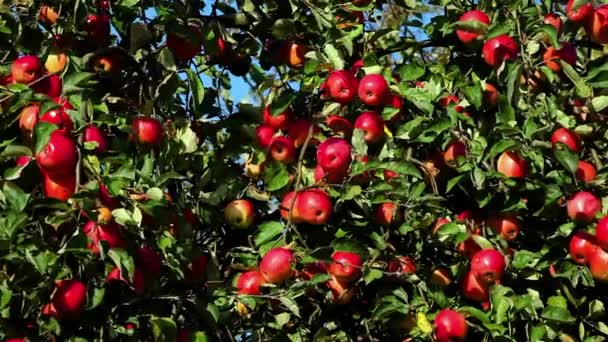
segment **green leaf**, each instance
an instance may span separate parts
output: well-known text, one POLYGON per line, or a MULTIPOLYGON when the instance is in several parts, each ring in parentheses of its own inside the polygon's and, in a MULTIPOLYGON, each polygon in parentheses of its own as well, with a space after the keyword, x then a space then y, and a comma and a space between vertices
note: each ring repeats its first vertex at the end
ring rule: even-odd
POLYGON ((46 122, 38 122, 35 127, 34 131, 35 151, 36 156, 44 148, 45 148, 49 141, 51 133, 58 128, 56 125, 46 122))
POLYGON ((166 47, 165 47, 160 50, 160 52, 158 58, 159 63, 166 69, 170 71, 177 72, 177 69, 173 55, 170 50, 166 47))
POLYGON ((453 125, 450 119, 445 117, 439 119, 435 121, 435 123, 423 131, 416 139, 416 141, 424 143, 428 143, 432 142, 443 132, 451 128, 453 125))
POLYGON ((270 108, 271 114, 273 117, 279 115, 285 111, 292 103, 294 101, 297 99, 298 95, 295 91, 284 91, 271 103, 270 108))
POLYGON ((411 63, 403 65, 400 69, 399 67, 399 75, 402 83, 403 82, 414 81, 421 77, 425 74, 425 68, 416 64, 412 63, 411 63))
POLYGON ((31 150, 28 147, 20 145, 15 145, 11 144, 6 147, 0 154, 0 159, 6 159, 13 158, 21 156, 32 156, 33 154, 31 150))
POLYGON ((280 299, 281 303, 296 316, 300 317, 299 307, 297 303, 291 298, 286 296, 281 296, 280 299))
POLYGON ((173 342, 176 340, 177 330, 177 326, 173 319, 166 317, 161 317, 151 316, 150 323, 152 328, 152 332, 155 342, 173 342))
POLYGON ((592 107, 595 112, 600 112, 607 108, 608 106, 608 96, 604 95, 602 95, 592 99, 591 104, 592 107))
POLYGON ((273 25, 271 30, 272 34, 275 38, 280 39, 288 35, 296 32, 296 27, 293 19, 279 18, 273 25))
POLYGON ((344 69, 344 61, 339 51, 333 44, 329 43, 323 47, 324 52, 329 60, 332 64, 334 69, 336 70, 340 70, 344 69))
POLYGON ((517 143, 511 140, 507 139, 502 139, 493 145, 488 153, 486 157, 486 159, 490 159, 501 153, 505 151, 510 150, 514 147, 517 146, 517 143))
POLYGON ((558 60, 561 66, 562 70, 566 75, 574 84, 576 88, 578 95, 583 98, 592 97, 592 90, 578 74, 571 65, 566 62, 562 60, 558 60))
POLYGON ((363 277, 366 285, 367 285, 374 281, 374 280, 381 279, 383 276, 383 272, 379 270, 375 269, 368 268, 363 277))
POLYGON ((256 246, 260 246, 271 241, 283 231, 284 227, 282 223, 275 221, 268 221, 270 222, 265 222, 259 226, 258 231, 255 237, 254 242, 256 246))
POLYGON ((187 73, 188 78, 190 86, 190 92, 192 95, 193 101, 195 105, 195 109, 203 103, 205 95, 205 89, 201 79, 198 76, 192 69, 187 69, 186 73, 187 73))
POLYGON ((279 190, 286 186, 289 182, 289 172, 284 164, 275 162, 268 165, 264 171, 264 182, 266 185, 266 190, 271 192, 279 190))
POLYGON ((553 150, 555 156, 565 169, 574 174, 578 166, 579 160, 579 154, 573 151, 566 145, 560 142, 558 142, 555 146, 553 150))
POLYGON ((552 321, 560 323, 569 324, 573 324, 576 322, 576 318, 572 316, 568 309, 560 307, 552 306, 547 306, 543 311, 541 316, 546 319, 552 321))
POLYGON ((11 208, 18 212, 22 212, 25 208, 29 199, 30 195, 25 193, 21 188, 14 183, 10 181, 5 181, 3 185, 2 190, 4 193, 11 208))

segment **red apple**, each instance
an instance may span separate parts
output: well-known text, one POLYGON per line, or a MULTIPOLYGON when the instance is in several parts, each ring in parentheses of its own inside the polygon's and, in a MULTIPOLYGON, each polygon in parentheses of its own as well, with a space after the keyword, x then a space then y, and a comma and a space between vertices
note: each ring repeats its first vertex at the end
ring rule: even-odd
POLYGON ((253 223, 256 215, 255 208, 252 202, 246 199, 238 199, 234 200, 227 205, 224 210, 224 216, 227 223, 233 227, 239 229, 246 229, 250 227, 253 223))
POLYGON ((57 131, 61 133, 65 135, 71 134, 69 133, 74 130, 74 124, 71 118, 64 110, 60 108, 56 108, 48 111, 39 117, 39 122, 46 122, 54 124, 58 126, 57 131))
POLYGON ((292 267, 295 261, 294 260, 293 252, 287 248, 280 247, 274 248, 267 252, 262 259, 259 265, 259 271, 267 283, 278 284, 292 277, 294 271, 292 267))
POLYGON ((110 223, 102 225, 98 224, 94 221, 89 221, 83 226, 83 231, 90 241, 91 241, 88 247, 94 254, 99 254, 100 250, 100 242, 103 241, 107 242, 109 248, 126 248, 126 241, 123 239, 120 228, 116 223, 110 223))
POLYGON ((37 56, 33 55, 26 55, 18 58, 12 63, 11 68, 11 74, 13 81, 18 83, 27 84, 41 77, 41 71, 42 65, 40 60, 37 56))
POLYGON ((55 291, 51 303, 60 316, 75 317, 79 315, 84 310, 87 299, 87 289, 85 284, 79 280, 71 279, 61 280, 57 281, 55 291))
POLYGON ((239 294, 250 295, 260 295, 261 291, 260 287, 265 283, 264 279, 261 273, 257 271, 249 271, 241 274, 238 278, 236 286, 239 294))
POLYGON ((548 47, 546 51, 543 55, 543 59, 546 66, 550 68, 554 72, 559 73, 561 70, 561 66, 557 60, 561 60, 571 65, 575 65, 577 60, 577 53, 576 48, 573 44, 566 42, 561 42, 562 48, 558 50, 552 46, 548 47))
POLYGON ((265 149, 269 147, 274 135, 276 132, 273 128, 263 125, 261 125, 256 127, 256 133, 257 141, 260 146, 261 147, 265 149))
POLYGON ((358 95, 361 101, 365 104, 369 106, 378 106, 384 104, 385 101, 389 94, 389 88, 388 84, 386 80, 383 75, 377 74, 370 74, 363 77, 360 81, 358 87, 358 95))
POLYGON ((107 274, 106 281, 109 283, 115 281, 119 281, 123 282, 128 285, 133 287, 135 293, 142 295, 145 291, 145 277, 143 272, 138 268, 134 268, 133 278, 132 282, 127 279, 123 276, 120 268, 116 267, 107 274))
MULTIPOLYGON (((463 255, 470 259, 478 252, 482 250, 480 246, 475 241, 471 236, 464 241, 458 244, 457 249, 458 252, 463 255)), ((471 234, 478 235, 474 233, 473 233, 471 234)))
POLYGON ((36 92, 45 94, 51 97, 59 97, 62 92, 62 79, 57 75, 53 74, 46 77, 42 79, 33 86, 33 87, 36 92))
MULTIPOLYGON (((596 42, 600 44, 604 44, 608 43, 608 5, 604 4, 596 8, 592 15, 587 24, 587 31, 591 38, 596 42)), ((590 6, 592 4, 586 4, 590 6)))
POLYGON ((99 182, 99 199, 102 204, 107 207, 111 209, 115 209, 119 207, 120 207, 120 201, 112 196, 106 187, 103 183, 99 182))
POLYGON ((293 190, 284 196, 279 208, 280 208, 280 214, 283 219, 287 221, 289 220, 289 213, 293 207, 293 211, 291 215, 291 222, 296 224, 305 222, 299 215, 298 211, 297 202, 296 194, 293 190))
POLYGON ((497 106, 498 102, 498 98, 499 94, 498 90, 494 84, 487 82, 486 82, 484 86, 484 94, 483 92, 484 99, 484 103, 491 109, 495 108, 497 106))
POLYGON ((579 136, 575 132, 570 130, 566 128, 560 128, 553 132, 551 137, 551 141, 553 148, 557 148, 557 143, 562 143, 564 144, 573 151, 577 153, 581 151, 581 142, 579 136))
POLYGON ((463 294, 466 298, 473 301, 482 302, 487 302, 489 299, 489 291, 488 284, 483 284, 473 271, 469 271, 465 276, 462 282, 461 286, 463 294))
POLYGON ((342 183, 348 174, 348 170, 333 172, 326 172, 320 165, 316 165, 314 172, 314 179, 316 183, 337 184, 342 183))
POLYGON ((94 125, 89 125, 84 128, 83 135, 83 142, 93 142, 97 144, 97 146, 91 152, 97 154, 105 152, 108 148, 108 139, 105 133, 96 126, 94 125))
POLYGON ((388 271, 393 273, 397 273, 412 274, 416 272, 417 268, 416 264, 413 258, 408 256, 399 256, 389 262, 388 267, 388 271))
POLYGON ((139 265, 145 273, 154 276, 160 274, 162 267, 162 261, 161 257, 155 250, 151 248, 146 246, 142 246, 137 249, 135 253, 135 258, 137 265, 139 265))
POLYGON ((36 103, 25 107, 21 111, 19 118, 19 126, 22 133, 27 139, 31 138, 32 133, 39 119, 39 113, 40 105, 36 103))
MULTIPOLYGON (((298 118, 288 124, 287 132, 289 136, 293 142, 296 148, 303 146, 307 139, 309 134, 310 128, 313 124, 309 119, 303 118, 298 118)), ((321 131, 319 128, 315 126, 312 131, 312 135, 309 141, 308 146, 318 145, 318 140, 313 136, 321 131)))
POLYGON ((73 174, 78 160, 78 151, 75 143, 71 138, 67 137, 57 130, 51 133, 50 138, 47 144, 36 156, 37 163, 41 169, 50 174, 55 175, 73 174))
POLYGON ((332 258, 333 262, 329 265, 328 270, 329 273, 334 276, 340 281, 351 282, 357 280, 361 275, 361 269, 363 262, 361 256, 357 253, 345 251, 337 251, 332 254, 332 258))
POLYGON ((110 19, 109 15, 105 14, 88 14, 85 20, 84 29, 97 43, 101 44, 106 43, 108 39, 110 34, 110 19))
POLYGON ((503 237, 506 241, 512 241, 516 239, 519 235, 521 228, 521 224, 518 218, 514 214, 503 213, 490 218, 486 221, 487 225, 503 237))
POLYGON ((387 107, 391 107, 399 110, 398 111, 398 112, 393 115, 390 119, 386 120, 387 125, 388 124, 394 124, 398 122, 402 117, 403 100, 402 99, 399 95, 393 94, 389 94, 386 99, 384 104, 385 108, 387 107))
POLYGON ((339 70, 331 73, 328 77, 325 83, 326 88, 331 99, 341 104, 347 104, 353 101, 358 92, 358 81, 354 74, 349 70, 339 70))
POLYGON ((574 262, 578 264, 583 265, 587 264, 591 256, 592 251, 597 248, 597 243, 596 238, 592 235, 586 232, 582 231, 577 231, 571 236, 569 244, 569 253, 574 262))
POLYGON ((163 136, 163 128, 161 124, 157 119, 150 117, 138 117, 133 120, 132 125, 132 130, 134 134, 136 141, 143 145, 156 146, 160 144, 162 140, 163 136))
POLYGON ((502 253, 495 249, 483 249, 477 252, 471 259, 471 271, 480 281, 483 284, 489 285, 501 280, 506 268, 506 263, 505 258, 502 253))
POLYGON ((356 6, 359 7, 365 7, 369 5, 374 0, 351 0, 351 3, 356 6))
POLYGON ((390 226, 394 224, 399 224, 403 221, 403 216, 399 210, 399 206, 394 203, 390 202, 380 204, 376 209, 375 216, 375 223, 386 227, 390 226))
POLYGON ((473 211, 469 209, 466 209, 457 214, 455 218, 456 222, 464 222, 475 219, 475 215, 473 211))
POLYGON ((318 165, 321 166, 326 173, 344 173, 348 168, 352 162, 351 149, 351 145, 346 140, 339 138, 332 138, 325 139, 318 147, 316 157, 318 165))
POLYGON ((333 212, 333 207, 331 199, 327 193, 319 189, 307 189, 297 194, 294 212, 294 216, 297 213, 298 218, 309 224, 316 225, 323 225, 327 223, 333 212))
POLYGON ((327 283, 327 287, 331 290, 333 297, 333 303, 340 305, 345 305, 351 303, 356 293, 356 289, 347 282, 332 275, 330 279, 327 283))
POLYGON ((69 174, 51 175, 43 171, 42 170, 44 194, 46 198, 50 198, 65 202, 75 193, 76 185, 76 176, 74 172, 69 174))
POLYGON ((380 141, 384 138, 384 122, 381 116, 376 112, 362 112, 356 120, 354 125, 355 129, 362 130, 364 133, 364 139, 366 143, 371 144, 376 143, 380 141))
POLYGON ((272 138, 269 147, 270 153, 273 159, 287 164, 293 162, 296 158, 296 152, 295 147, 293 142, 290 138, 283 136, 277 136, 272 138))
POLYGON ((456 311, 449 309, 443 309, 436 315, 434 323, 435 327, 434 329, 437 342, 446 342, 465 341, 468 331, 468 326, 464 316, 456 311))
POLYGON ((594 165, 586 161, 580 160, 577 167, 575 174, 576 179, 580 181, 587 182, 593 181, 596 177, 596 170, 594 165))
POLYGON ((272 116, 271 109, 270 111, 270 106, 266 106, 263 112, 263 117, 264 125, 269 127, 275 130, 283 130, 287 129, 289 123, 293 118, 294 114, 290 108, 288 108, 282 112, 275 116, 272 116))
POLYGON ((546 24, 554 26, 556 28, 558 36, 561 35, 562 29, 562 22, 561 18, 558 14, 554 13, 549 13, 544 15, 543 19, 543 23, 546 24))
POLYGON ((589 192, 585 191, 580 191, 573 195, 567 202, 567 210, 569 218, 574 221, 580 223, 589 223, 593 221, 598 212, 600 212, 602 208, 602 203, 596 196, 589 192))
POLYGON ((576 0, 569 0, 566 7, 566 14, 569 20, 576 23, 581 23, 587 20, 591 16, 593 15, 594 11, 592 3, 588 3, 584 4, 577 8, 573 8, 574 2, 576 0))
POLYGON ((594 248, 590 254, 589 259, 589 268, 593 277, 596 281, 604 283, 608 282, 608 253, 600 248, 594 248))
POLYGON ((526 160, 520 157, 518 153, 513 151, 506 151, 501 154, 498 160, 497 165, 497 171, 507 177, 514 178, 526 178, 528 171, 528 166, 526 160))
POLYGON ((391 180, 399 176, 399 174, 398 173, 391 170, 385 169, 383 172, 383 177, 385 182, 390 183, 391 180))
POLYGON ((334 132, 341 135, 345 138, 351 138, 352 134, 354 128, 352 123, 347 119, 341 116, 337 115, 331 115, 326 118, 326 125, 334 132))
POLYGON ((504 61, 517 58, 519 49, 518 45, 514 39, 505 34, 503 34, 496 37, 487 40, 483 47, 482 52, 484 59, 488 65, 493 66, 497 66, 504 61))
POLYGON ((451 223, 451 220, 448 218, 438 218, 436 222, 433 227, 432 233, 435 234, 436 234, 441 227, 446 224, 451 223))
POLYGON ((186 282, 194 282, 204 278, 206 274, 207 266, 209 261, 209 257, 203 254, 198 256, 193 259, 189 265, 185 268, 184 273, 186 282))
MULTIPOLYGON (((459 21, 476 21, 482 23, 489 26, 491 22, 490 19, 485 12, 478 10, 471 10, 464 13, 459 19, 459 21)), ((459 39, 463 44, 468 45, 477 39, 480 35, 480 33, 469 31, 464 30, 456 30, 456 33, 459 39)))
POLYGON ((458 159, 466 157, 467 151, 467 146, 463 142, 459 141, 452 141, 446 148, 443 154, 444 163, 450 167, 458 167, 459 165, 458 159))
POLYGON ((604 216, 603 218, 599 220, 596 226, 596 233, 595 238, 598 245, 605 250, 608 250, 608 216, 604 216))

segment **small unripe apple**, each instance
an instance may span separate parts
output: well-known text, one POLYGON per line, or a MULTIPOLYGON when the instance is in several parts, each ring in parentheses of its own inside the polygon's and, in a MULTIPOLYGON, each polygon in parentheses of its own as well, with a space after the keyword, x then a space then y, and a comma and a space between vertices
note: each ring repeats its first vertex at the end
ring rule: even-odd
POLYGON ((503 34, 496 37, 487 40, 483 47, 482 52, 484 59, 488 65, 492 66, 496 66, 500 65, 504 61, 514 59, 518 56, 519 49, 518 45, 514 39, 505 34, 503 34))
POLYGON ((361 275, 361 268, 363 261, 360 255, 356 253, 352 252, 344 251, 337 251, 332 254, 332 258, 333 262, 328 266, 328 272, 339 280, 347 282, 352 282, 358 279, 361 275))
POLYGON ((229 203, 224 210, 224 216, 228 224, 235 228, 240 229, 246 229, 250 227, 253 223, 256 215, 255 212, 255 208, 252 202, 246 199, 237 199, 229 203))
POLYGON ((362 112, 356 120, 354 126, 355 130, 360 130, 364 132, 364 139, 366 143, 371 144, 379 142, 384 139, 384 122, 381 116, 376 112, 362 112))
MULTIPOLYGON (((476 21, 482 23, 489 26, 491 22, 489 17, 485 12, 478 10, 472 10, 464 13, 459 19, 459 21, 476 21)), ((480 33, 467 31, 462 29, 456 30, 456 32, 459 39, 463 44, 468 45, 477 39, 480 35, 480 33)))
POLYGON ((483 249, 474 255, 471 260, 471 272, 484 284, 488 285, 493 284, 497 281, 501 280, 506 269, 506 263, 504 255, 497 250, 492 248, 493 249, 483 249))
POLYGON ((269 147, 270 153, 273 159, 284 163, 288 164, 292 162, 296 159, 296 152, 295 147, 293 142, 290 138, 283 136, 277 136, 272 138, 269 147))
POLYGON ((394 224, 400 224, 403 219, 401 212, 398 205, 394 203, 390 202, 380 204, 376 209, 375 216, 375 222, 380 225, 388 227, 394 224))
POLYGON ((596 233, 595 238, 598 245, 605 250, 608 250, 608 216, 606 216, 599 220, 596 226, 596 233))
POLYGON ((108 138, 106 134, 96 126, 92 125, 85 126, 83 133, 83 142, 93 142, 98 145, 91 151, 97 154, 107 151, 108 147, 108 138))
POLYGON ((563 127, 558 129, 553 133, 551 137, 551 141, 553 148, 557 148, 557 143, 562 143, 564 144, 573 151, 577 153, 581 151, 581 141, 579 137, 575 132, 563 127))
POLYGON ((132 125, 132 130, 135 138, 137 142, 144 145, 153 146, 157 146, 161 143, 163 136, 163 128, 161 124, 157 119, 150 117, 138 117, 133 120, 132 125))
POLYGON ((341 116, 337 115, 331 115, 326 118, 326 125, 334 132, 341 135, 345 138, 350 138, 354 129, 353 124, 347 119, 341 116))
POLYGON ((389 88, 388 84, 386 80, 383 75, 377 74, 370 74, 363 77, 360 81, 358 87, 358 95, 361 101, 365 104, 369 106, 378 106, 384 103, 389 94, 389 88))
POLYGON ((12 63, 11 68, 11 75, 14 82, 25 84, 29 83, 35 80, 41 76, 41 67, 42 67, 40 59, 34 55, 26 55, 18 58, 12 63))
POLYGON ((288 108, 282 112, 277 115, 273 116, 271 112, 270 106, 266 106, 263 111, 263 117, 264 125, 274 129, 275 130, 286 130, 290 121, 292 120, 294 115, 292 110, 288 108))
POLYGON ((449 309, 444 309, 439 312, 435 318, 434 324, 435 328, 434 329, 437 342, 448 342, 463 341, 466 339, 468 332, 468 326, 464 316, 456 311, 449 309))
POLYGON ((287 248, 279 247, 278 248, 274 248, 267 252, 262 259, 259 265, 259 271, 267 283, 278 284, 292 277, 294 272, 292 265, 294 262, 293 252, 287 248))
POLYGON ((358 81, 354 74, 349 70, 339 70, 331 73, 326 80, 325 85, 330 98, 341 104, 347 104, 353 101, 358 92, 358 81))
POLYGON ((518 153, 513 151, 506 151, 501 154, 497 162, 497 171, 507 177, 514 178, 526 178, 528 171, 528 166, 526 160, 520 157, 518 153))
POLYGON ((333 174, 334 173, 344 173, 348 168, 352 161, 351 150, 351 145, 344 139, 331 137, 325 140, 318 146, 316 157, 318 165, 327 173, 333 174))
POLYGON ((580 265, 585 265, 588 263, 591 256, 591 252, 597 248, 597 242, 595 236, 583 231, 579 231, 574 233, 570 239, 570 243, 568 245, 568 249, 570 256, 574 262, 580 265))
POLYGON ((594 165, 586 161, 580 160, 577 167, 575 174, 576 179, 580 181, 587 182, 593 181, 596 177, 596 169, 594 165))
POLYGON ((569 20, 576 23, 581 23, 585 21, 593 15, 594 11, 593 4, 591 3, 587 3, 582 5, 577 8, 573 8, 575 0, 569 0, 566 7, 566 14, 569 20))
POLYGON ((55 175, 73 174, 78 160, 78 151, 75 142, 70 138, 58 131, 53 131, 47 144, 36 156, 37 163, 41 169, 50 174, 55 175))
POLYGON ((52 299, 52 305, 60 316, 69 317, 75 317, 81 313, 84 310, 87 299, 87 292, 86 285, 79 280, 74 279, 58 280, 56 284, 55 292, 52 299))
POLYGON ((249 271, 241 274, 238 278, 236 286, 239 294, 250 295, 260 295, 261 291, 260 287, 265 283, 264 279, 261 273, 257 271, 249 271))
POLYGON ((256 133, 257 141, 259 146, 265 149, 269 147, 275 133, 276 133, 275 129, 272 128, 268 126, 262 125, 256 127, 256 133))
POLYGON ((602 204, 599 198, 587 191, 579 191, 570 198, 567 203, 567 210, 569 218, 574 221, 580 223, 589 223, 593 221, 598 212, 600 212, 602 208, 602 204))
POLYGON ((450 167, 459 167, 459 159, 466 157, 467 151, 467 146, 463 142, 459 141, 452 141, 446 148, 443 154, 444 163, 450 167))

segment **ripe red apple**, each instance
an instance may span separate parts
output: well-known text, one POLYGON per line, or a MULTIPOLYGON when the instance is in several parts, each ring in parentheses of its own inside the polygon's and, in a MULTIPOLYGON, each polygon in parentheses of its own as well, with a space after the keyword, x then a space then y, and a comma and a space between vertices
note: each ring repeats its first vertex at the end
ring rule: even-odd
POLYGON ((120 207, 120 201, 112 196, 105 185, 103 183, 99 182, 99 199, 102 204, 106 207, 113 209, 120 207))
POLYGON ((608 253, 600 248, 594 248, 590 254, 589 259, 589 268, 594 279, 597 281, 604 283, 608 282, 608 253))
POLYGON ((488 285, 493 284, 497 281, 501 280, 506 268, 506 263, 505 258, 502 253, 495 249, 483 249, 474 255, 471 260, 471 272, 479 279, 482 284, 488 285))
POLYGON ((380 225, 387 227, 394 224, 398 225, 402 222, 403 218, 401 211, 399 211, 399 207, 397 204, 390 202, 380 204, 376 209, 375 216, 375 222, 380 225))
POLYGON ((434 329, 437 342, 446 342, 465 341, 468 331, 468 326, 464 316, 456 311, 449 309, 443 309, 436 315, 434 323, 435 327, 434 329))
POLYGON ((361 275, 361 268, 363 261, 360 255, 356 253, 352 252, 344 251, 337 251, 332 254, 332 258, 333 262, 329 265, 328 270, 329 273, 334 276, 340 281, 351 282, 357 280, 361 275))
POLYGON ((473 271, 469 271, 465 276, 462 281, 461 288, 464 296, 468 299, 473 301, 482 302, 487 302, 489 299, 489 291, 488 284, 484 284, 475 274, 473 271))
MULTIPOLYGON (((309 119, 303 118, 298 118, 288 124, 287 132, 289 137, 293 142, 296 148, 303 146, 307 139, 309 134, 310 128, 313 124, 309 119)), ((318 145, 318 140, 313 136, 321 131, 320 129, 314 125, 311 138, 309 140, 308 146, 318 145)))
POLYGON ((592 235, 584 231, 577 231, 571 236, 569 244, 569 253, 574 262, 581 265, 586 265, 589 261, 593 250, 597 248, 597 243, 596 238, 592 235))
POLYGON ((580 223, 589 223, 593 221, 598 212, 600 212, 602 208, 602 203, 596 196, 589 192, 585 191, 580 191, 573 195, 567 202, 567 210, 569 218, 574 221, 580 223))
MULTIPOLYGON (((457 249, 458 252, 463 255, 470 259, 478 252, 482 250, 480 246, 475 241, 471 236, 464 241, 458 244, 457 249)), ((474 234, 476 233, 471 233, 474 234)))
POLYGON ((577 8, 573 8, 574 0, 569 0, 566 7, 566 14, 569 20, 576 23, 580 23, 584 22, 593 15, 594 11, 592 3, 588 3, 584 4, 577 8))
POLYGON ((83 142, 93 142, 98 145, 91 152, 97 154, 105 152, 108 148, 108 139, 106 134, 96 126, 91 124, 85 127, 83 133, 83 142))
POLYGON ((360 81, 358 87, 358 95, 361 101, 365 104, 369 106, 378 106, 384 104, 385 101, 389 94, 389 88, 388 84, 386 80, 383 75, 377 74, 370 74, 363 77, 360 81))
POLYGON ((595 238, 598 245, 605 250, 608 250, 608 216, 604 216, 603 218, 599 220, 596 226, 596 233, 595 238))
POLYGON ((87 299, 87 292, 86 285, 80 281, 75 279, 57 280, 55 291, 51 303, 60 316, 69 317, 75 317, 81 313, 84 310, 87 299))
POLYGON ((103 241, 107 242, 109 248, 126 248, 126 241, 123 239, 120 228, 116 223, 110 223, 102 225, 98 224, 94 221, 89 221, 83 226, 83 231, 90 241, 91 241, 88 247, 94 254, 99 254, 100 250, 100 242, 103 241))
POLYGON ((339 184, 343 182, 348 175, 348 170, 333 172, 326 172, 320 165, 316 165, 314 172, 314 179, 316 183, 339 184))
POLYGON ((70 116, 61 108, 57 108, 48 111, 39 117, 39 122, 46 122, 54 124, 58 126, 57 131, 65 135, 69 135, 74 129, 74 124, 70 116))
POLYGON ((347 104, 353 101, 358 92, 358 81, 354 74, 349 70, 339 70, 331 73, 325 82, 325 86, 331 99, 341 104, 347 104))
POLYGON ((564 144, 573 151, 577 153, 581 151, 581 141, 579 137, 575 132, 570 130, 566 128, 559 128, 552 134, 551 138, 551 142, 554 148, 556 148, 558 142, 564 144))
POLYGON ((608 43, 608 28, 606 27, 608 24, 608 5, 604 4, 596 8, 593 13, 588 20, 586 29, 588 33, 594 41, 600 44, 604 44, 608 43))
POLYGON ((457 214, 455 218, 456 222, 464 222, 475 219, 475 215, 473 211, 469 209, 466 209, 457 214))
POLYGON ((28 156, 20 156, 15 158, 15 165, 20 167, 24 167, 28 165, 33 159, 32 157, 28 156))
POLYGON ((347 119, 341 116, 337 115, 331 115, 326 118, 326 125, 334 132, 341 135, 345 138, 350 138, 354 129, 353 124, 347 119))
POLYGON ((273 159, 287 164, 293 162, 296 158, 296 152, 295 147, 293 142, 290 138, 283 136, 277 136, 272 138, 269 147, 270 153, 273 159))
POLYGON ((18 58, 12 63, 11 68, 11 74, 13 81, 18 83, 27 84, 41 77, 41 71, 42 65, 40 60, 37 56, 33 55, 26 55, 18 58))
POLYGON ((291 215, 291 222, 296 224, 305 222, 300 216, 298 212, 296 193, 293 190, 284 196, 279 208, 280 208, 280 214, 283 219, 287 221, 289 220, 289 214, 293 206, 293 211, 291 215))
POLYGON ((47 95, 50 97, 59 97, 62 92, 62 79, 57 75, 53 74, 46 77, 42 79, 31 87, 38 93, 42 93, 47 95))
POLYGON ((416 263, 412 257, 408 256, 399 256, 389 262, 388 267, 388 271, 394 273, 399 272, 397 273, 411 274, 415 273, 417 269, 416 263))
POLYGON ((275 130, 286 130, 290 121, 292 120, 294 115, 292 110, 289 108, 275 116, 272 116, 270 106, 266 106, 263 111, 263 117, 264 125, 274 129, 275 130))
POLYGON ((236 199, 231 202, 225 207, 224 211, 224 215, 226 222, 230 225, 235 228, 242 229, 246 229, 250 227, 253 223, 256 215, 255 208, 252 202, 246 199, 236 199))
POLYGON ((269 147, 274 135, 276 132, 273 128, 263 125, 261 125, 256 127, 256 133, 257 141, 260 146, 261 147, 265 149, 269 147))
POLYGON ((549 13, 544 15, 543 19, 543 23, 546 24, 554 26, 556 28, 558 36, 560 36, 562 31, 562 22, 561 18, 558 14, 554 13, 549 13))
POLYGON ((260 295, 261 291, 260 287, 265 283, 264 279, 261 273, 257 271, 249 271, 241 274, 238 278, 236 286, 239 294, 250 295, 260 295))
POLYGON ((398 173, 391 170, 385 169, 383 172, 383 177, 385 182, 390 183, 391 180, 399 176, 399 174, 398 173))
POLYGON ((596 177, 596 170, 594 165, 589 162, 581 160, 580 160, 577 167, 575 174, 576 179, 580 181, 587 182, 593 181, 596 177))
POLYGON ((132 286, 135 293, 140 295, 144 293, 146 288, 145 283, 145 276, 143 272, 139 268, 135 267, 133 271, 133 280, 132 282, 123 276, 120 268, 116 267, 110 271, 105 280, 109 283, 113 281, 120 281, 130 286, 132 286))
POLYGON ((122 63, 122 57, 117 54, 108 54, 106 55, 101 55, 95 58, 92 63, 92 67, 96 73, 104 75, 109 75, 120 72, 121 67, 122 63))
POLYGON ((518 153, 513 151, 506 151, 501 154, 497 162, 497 171, 507 177, 514 178, 526 178, 528 171, 528 166, 526 160, 520 157, 518 153))
POLYGON ((352 162, 351 149, 351 145, 346 140, 339 138, 332 137, 323 141, 318 147, 316 157, 318 165, 327 173, 333 174, 336 173, 344 173, 348 168, 352 162))
MULTIPOLYGON (((482 23, 486 25, 490 25, 491 21, 487 14, 485 12, 478 10, 471 10, 464 13, 459 19, 459 21, 476 21, 482 23)), ((480 35, 480 33, 468 31, 460 29, 455 31, 459 39, 463 44, 468 45, 477 39, 480 35)))
POLYGON ((110 33, 110 19, 109 15, 105 14, 88 14, 85 20, 84 29, 98 44, 104 44, 108 40, 110 33))
POLYGON ((521 224, 519 220, 515 215, 506 213, 502 213, 488 219, 486 223, 491 228, 503 237, 506 241, 512 241, 516 239, 519 235, 521 228, 521 224))
POLYGON ((36 103, 25 107, 21 111, 19 117, 19 126, 21 131, 24 136, 30 139, 33 131, 39 119, 39 113, 40 105, 36 103))
POLYGON ((366 143, 371 144, 379 142, 384 138, 384 122, 381 116, 376 112, 362 112, 356 120, 354 125, 355 129, 362 130, 364 133, 364 139, 366 143))
POLYGON ((446 148, 443 154, 444 163, 450 167, 458 167, 459 165, 458 159, 466 157, 467 152, 468 148, 463 142, 455 140, 450 143, 446 148))
POLYGON ((498 66, 504 61, 517 58, 519 48, 517 42, 512 38, 505 34, 503 34, 496 37, 487 40, 483 47, 482 52, 484 59, 488 65, 493 66, 498 66))
POLYGON ((577 60, 577 53, 576 48, 573 44, 566 42, 561 42, 562 48, 558 50, 552 46, 548 47, 546 51, 543 55, 543 59, 546 66, 550 68, 553 72, 558 73, 561 71, 561 66, 557 60, 561 60, 571 65, 575 65, 577 60))
POLYGON ((186 282, 195 282, 205 277, 208 263, 209 261, 209 257, 203 254, 196 257, 192 260, 184 270, 184 274, 186 282))
POLYGON ((309 224, 316 225, 325 225, 329 220, 333 212, 333 205, 330 196, 325 192, 319 189, 307 189, 297 194, 296 198, 296 202, 294 206, 294 215, 297 213, 298 218, 309 224))
POLYGON ((387 107, 391 107, 399 110, 393 116, 387 120, 386 121, 387 124, 391 125, 397 123, 403 116, 402 114, 403 102, 402 98, 398 95, 394 94, 389 94, 386 99, 384 104, 385 108, 387 107))
POLYGON ((369 5, 373 0, 351 0, 351 3, 356 6, 359 7, 364 7, 369 5))
POLYGON ((340 305, 345 305, 351 303, 356 293, 356 289, 348 282, 331 275, 331 279, 327 281, 326 285, 331 291, 333 296, 332 299, 333 303, 340 305))
POLYGON ((143 271, 152 276, 160 274, 162 267, 162 261, 161 257, 155 250, 151 248, 146 246, 142 246, 137 249, 135 253, 135 258, 137 265, 141 267, 143 271))
POLYGON ((161 124, 157 119, 150 117, 138 117, 133 120, 132 125, 132 130, 134 134, 136 141, 143 145, 156 146, 160 144, 162 140, 163 136, 163 128, 161 124))
POLYGON ((78 160, 78 151, 75 143, 71 138, 67 137, 57 130, 51 133, 50 138, 47 144, 36 156, 36 160, 40 168, 46 172, 53 175, 64 175, 73 173, 78 160))
POLYGON ((294 273, 292 266, 295 261, 294 260, 293 252, 287 248, 280 247, 274 248, 267 252, 262 259, 259 265, 259 271, 267 283, 278 284, 292 277, 294 273))
POLYGON ((74 194, 76 187, 76 176, 74 170, 72 173, 56 175, 51 175, 46 172, 42 169, 43 183, 44 193, 46 198, 50 198, 65 202, 74 194))

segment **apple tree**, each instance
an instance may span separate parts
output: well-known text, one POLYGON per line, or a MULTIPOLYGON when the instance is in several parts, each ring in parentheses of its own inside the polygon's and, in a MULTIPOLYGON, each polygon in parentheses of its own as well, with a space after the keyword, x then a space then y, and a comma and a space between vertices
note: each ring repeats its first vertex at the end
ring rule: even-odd
POLYGON ((608 268, 607 108, 608 5, 601 1, 323 0, 165 0, 15 0, 0 2, 0 339, 10 341, 66 340, 171 341, 604 341, 608 336, 605 312, 608 268))

